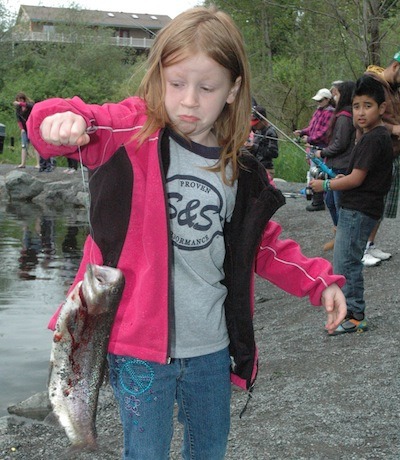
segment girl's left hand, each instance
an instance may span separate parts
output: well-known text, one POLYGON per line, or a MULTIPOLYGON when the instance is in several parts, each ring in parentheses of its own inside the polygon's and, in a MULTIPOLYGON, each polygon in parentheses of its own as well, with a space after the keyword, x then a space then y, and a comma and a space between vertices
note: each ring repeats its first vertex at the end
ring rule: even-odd
POLYGON ((327 313, 327 321, 325 327, 328 333, 332 334, 343 320, 345 319, 347 312, 347 306, 345 297, 342 291, 337 284, 332 284, 325 289, 322 293, 321 300, 322 305, 325 309, 327 313))
POLYGON ((316 192, 323 192, 323 182, 325 181, 318 179, 313 179, 310 181, 310 185, 313 191, 316 192))

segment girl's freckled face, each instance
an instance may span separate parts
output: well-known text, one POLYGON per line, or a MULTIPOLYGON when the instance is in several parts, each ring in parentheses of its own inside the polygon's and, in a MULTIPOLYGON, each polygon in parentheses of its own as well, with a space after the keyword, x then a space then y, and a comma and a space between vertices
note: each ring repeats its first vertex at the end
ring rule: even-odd
POLYGON ((166 87, 165 104, 168 115, 174 126, 195 142, 208 146, 217 146, 215 136, 210 132, 223 109, 226 103, 230 104, 234 101, 236 93, 240 83, 232 83, 229 71, 203 53, 198 53, 170 66, 164 67, 163 72, 166 87))

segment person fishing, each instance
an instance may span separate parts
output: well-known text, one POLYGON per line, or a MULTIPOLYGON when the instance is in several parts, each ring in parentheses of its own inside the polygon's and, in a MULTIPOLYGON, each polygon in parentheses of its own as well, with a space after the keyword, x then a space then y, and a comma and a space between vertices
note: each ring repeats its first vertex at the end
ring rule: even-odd
POLYGON ((273 159, 278 157, 279 153, 278 140, 278 136, 276 130, 269 122, 266 117, 266 109, 262 106, 253 106, 250 124, 253 136, 253 139, 250 145, 246 145, 250 152, 262 163, 270 177, 273 180, 275 173, 273 162, 273 159))
POLYGON ((252 321, 254 305, 254 272, 293 295, 308 296, 312 305, 323 305, 327 313, 326 331, 334 331, 346 314, 346 306, 341 289, 345 278, 333 274, 331 264, 322 258, 306 258, 295 241, 278 239, 282 228, 270 218, 284 202, 282 193, 270 185, 264 168, 243 146, 249 133, 251 104, 249 67, 240 31, 227 14, 214 8, 196 7, 177 16, 157 36, 148 58, 148 69, 135 96, 120 102, 101 105, 87 104, 77 97, 66 99, 54 98, 37 104, 29 120, 32 140, 43 156, 60 155, 81 160, 89 170, 91 232, 84 246, 84 253, 73 286, 81 280, 88 263, 118 267, 125 275, 125 287, 113 325, 108 348, 110 379, 119 404, 124 436, 123 459, 168 459, 173 430, 173 407, 177 400, 179 421, 184 427, 182 458, 218 460, 225 456, 230 425, 231 381, 250 392, 256 381, 258 356, 252 321))

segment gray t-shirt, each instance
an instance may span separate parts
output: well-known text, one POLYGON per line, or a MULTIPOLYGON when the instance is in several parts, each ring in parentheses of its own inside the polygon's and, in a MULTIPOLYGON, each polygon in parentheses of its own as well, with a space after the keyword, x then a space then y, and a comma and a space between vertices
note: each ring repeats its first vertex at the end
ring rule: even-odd
POLYGON ((224 305, 226 294, 226 288, 221 282, 224 278, 223 263, 225 255, 225 248, 223 234, 224 222, 230 220, 235 203, 237 184, 230 186, 223 183, 220 173, 211 172, 205 168, 214 165, 219 157, 220 149, 207 147, 194 143, 189 144, 184 140, 174 135, 170 140, 170 163, 167 180, 170 225, 174 259, 173 268, 174 331, 171 335, 171 356, 177 358, 195 357, 219 351, 229 344, 225 318, 224 305))

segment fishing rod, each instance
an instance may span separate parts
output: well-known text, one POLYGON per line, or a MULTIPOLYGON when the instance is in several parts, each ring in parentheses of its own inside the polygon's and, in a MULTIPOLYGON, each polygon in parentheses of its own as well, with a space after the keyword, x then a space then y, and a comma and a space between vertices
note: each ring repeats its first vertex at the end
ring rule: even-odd
POLYGON ((325 174, 332 178, 336 177, 336 174, 319 158, 315 155, 316 147, 312 147, 309 153, 297 142, 291 138, 287 135, 274 124, 253 107, 252 108, 252 112, 256 115, 258 119, 262 119, 268 123, 288 140, 302 151, 310 161, 314 162, 325 174))
POLYGON ((258 134, 254 133, 254 137, 258 138, 267 139, 275 140, 281 142, 288 142, 288 140, 286 139, 280 139, 272 136, 268 136, 260 134, 258 134))
POLYGON ((267 122, 275 129, 281 134, 289 141, 302 151, 304 153, 307 155, 307 151, 297 142, 290 137, 284 132, 278 128, 278 127, 259 112, 254 108, 256 107, 252 107, 252 113, 256 115, 258 119, 261 119, 267 122))

